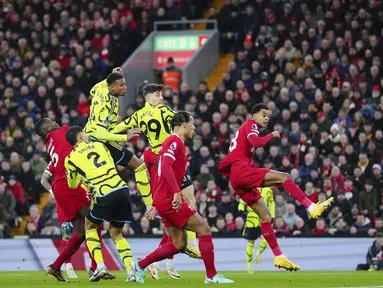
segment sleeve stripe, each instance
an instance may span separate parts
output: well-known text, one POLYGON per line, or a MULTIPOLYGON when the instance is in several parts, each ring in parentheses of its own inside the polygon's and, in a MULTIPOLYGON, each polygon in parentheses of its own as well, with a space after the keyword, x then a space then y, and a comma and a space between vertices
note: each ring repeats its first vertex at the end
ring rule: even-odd
POLYGON ((52 175, 52 173, 50 171, 46 170, 43 172, 46 173, 50 175, 51 177, 52 175))
POLYGON ((168 153, 164 153, 164 157, 165 156, 171 157, 175 162, 176 159, 172 154, 168 153))
POLYGON ((259 133, 253 132, 251 134, 250 132, 247 136, 248 139, 250 137, 248 136, 254 135, 258 136, 259 133))

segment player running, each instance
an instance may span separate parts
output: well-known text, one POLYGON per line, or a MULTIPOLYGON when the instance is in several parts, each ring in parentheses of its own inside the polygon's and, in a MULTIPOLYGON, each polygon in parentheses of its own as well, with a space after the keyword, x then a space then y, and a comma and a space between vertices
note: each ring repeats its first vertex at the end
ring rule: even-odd
POLYGON ((121 73, 121 68, 115 68, 111 74, 104 80, 96 84, 90 91, 91 97, 91 112, 84 130, 89 136, 92 141, 99 141, 105 144, 112 156, 115 164, 134 169, 137 186, 147 207, 151 207, 152 200, 147 170, 145 163, 143 163, 131 152, 117 142, 126 142, 131 138, 139 135, 139 129, 132 129, 128 131, 128 135, 118 135, 111 132, 117 123, 119 112, 119 97, 123 97, 126 93, 126 89, 125 80, 121 73))
POLYGON ((90 210, 85 220, 85 225, 86 245, 91 252, 97 264, 97 268, 88 281, 95 282, 103 279, 108 272, 103 259, 100 238, 97 232, 98 226, 104 222, 110 222, 109 234, 114 242, 121 259, 125 265, 127 272, 127 277, 126 282, 135 282, 134 273, 131 268, 132 255, 130 245, 122 235, 122 230, 125 223, 130 223, 132 218, 130 196, 130 191, 127 185, 119 176, 110 152, 102 142, 89 142, 87 134, 79 126, 75 126, 68 129, 66 133, 66 140, 75 147, 65 161, 65 165, 68 186, 72 189, 77 189, 81 182, 93 188, 93 198, 90 210))
MULTIPOLYGON (((60 269, 63 263, 70 259, 73 254, 77 251, 85 239, 84 219, 88 212, 89 200, 84 189, 81 186, 74 190, 69 189, 66 179, 66 175, 64 165, 65 158, 69 155, 73 148, 65 139, 65 134, 69 126, 60 127, 57 123, 47 118, 43 118, 36 122, 35 127, 36 133, 46 140, 46 150, 50 160, 48 167, 42 177, 41 181, 43 185, 48 191, 52 191, 56 201, 61 222, 72 222, 75 231, 66 244, 55 262, 46 268, 46 273, 55 277, 58 281, 63 282, 67 281, 63 276, 60 269), (51 186, 48 180, 53 175, 51 186)), ((116 277, 110 273, 104 276, 107 279, 113 279, 116 277)), ((94 257, 90 254, 91 259, 94 257)))
POLYGON ((258 187, 269 187, 278 185, 282 185, 288 194, 307 208, 311 216, 316 219, 330 206, 333 201, 333 196, 322 202, 314 203, 306 197, 305 193, 294 183, 289 174, 263 168, 258 168, 251 166, 252 159, 255 149, 265 146, 271 139, 280 137, 279 132, 275 131, 263 137, 259 137, 259 127, 267 127, 271 113, 266 104, 256 104, 251 111, 252 118, 248 119, 245 123, 241 125, 231 142, 228 153, 220 164, 218 168, 221 173, 230 178, 230 182, 236 194, 250 207, 258 214, 261 220, 260 226, 263 235, 273 252, 274 256, 274 265, 279 268, 283 268, 287 270, 298 270, 301 268, 287 259, 283 254, 279 246, 274 232, 272 226, 272 219, 270 212, 261 196, 258 187))
MULTIPOLYGON (((150 148, 143 153, 143 159, 149 172, 152 190, 155 190, 154 180, 157 173, 156 163, 158 154, 165 140, 172 132, 172 126, 171 122, 175 112, 162 103, 163 99, 162 95, 163 85, 151 83, 143 86, 143 95, 146 102, 144 107, 137 111, 123 122, 117 125, 112 131, 112 133, 121 133, 132 128, 140 128, 147 138, 149 142, 150 148)), ((184 200, 194 208, 196 207, 196 202, 190 173, 188 169, 182 183, 181 192, 184 200)), ((200 254, 197 247, 196 234, 191 231, 187 231, 188 241, 189 244, 186 250, 186 254, 193 258, 200 258, 200 254)), ((165 273, 174 279, 181 279, 181 277, 174 267, 173 259, 167 259, 165 273)), ((149 269, 154 279, 159 279, 157 268, 153 264, 149 269)), ((165 233, 161 240, 159 246, 171 240, 165 233)))
MULTIPOLYGON (((263 237, 260 228, 260 219, 258 215, 249 207, 246 204, 242 199, 238 205, 238 211, 243 212, 247 210, 247 214, 245 227, 243 232, 243 236, 247 241, 246 253, 248 273, 253 275, 253 266, 252 262, 253 260, 254 246, 255 240, 261 236, 259 247, 256 253, 256 260, 257 266, 260 266, 261 261, 260 254, 265 250, 267 246, 267 242, 263 237)), ((276 217, 275 216, 275 204, 273 194, 273 190, 270 188, 260 188, 259 190, 263 199, 268 207, 272 218, 276 217)))
POLYGON ((165 243, 143 259, 133 261, 133 268, 136 273, 136 282, 140 283, 144 283, 144 269, 154 262, 160 261, 168 257, 184 251, 187 244, 185 229, 196 232, 199 237, 199 248, 206 270, 206 274, 205 283, 233 283, 235 282, 216 273, 214 261, 214 247, 210 229, 208 225, 190 204, 183 201, 181 192, 181 187, 185 173, 188 160, 184 141, 192 138, 195 129, 194 124, 194 119, 188 112, 180 111, 175 114, 173 118, 174 132, 163 142, 161 150, 158 156, 158 173, 156 178, 153 203, 162 219, 164 225, 168 234, 173 241, 165 243))

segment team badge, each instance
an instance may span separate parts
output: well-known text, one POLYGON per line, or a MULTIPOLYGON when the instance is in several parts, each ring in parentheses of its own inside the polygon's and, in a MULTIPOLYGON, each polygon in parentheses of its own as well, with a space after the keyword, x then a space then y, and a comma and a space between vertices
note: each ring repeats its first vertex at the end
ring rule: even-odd
POLYGON ((105 118, 104 123, 104 124, 108 125, 111 119, 110 115, 109 115, 105 118))
POLYGON ((252 130, 258 130, 258 128, 256 124, 252 124, 252 130))
POLYGON ((170 145, 170 149, 174 151, 175 151, 177 147, 177 143, 175 142, 174 142, 170 145))

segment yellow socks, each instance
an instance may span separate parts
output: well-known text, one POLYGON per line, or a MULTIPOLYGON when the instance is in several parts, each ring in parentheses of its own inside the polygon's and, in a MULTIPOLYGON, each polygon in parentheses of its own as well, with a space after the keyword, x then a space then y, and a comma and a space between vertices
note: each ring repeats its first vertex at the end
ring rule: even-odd
POLYGON ((144 162, 139 167, 134 170, 135 174, 135 177, 137 185, 138 190, 139 190, 144 202, 146 206, 151 206, 152 204, 152 195, 150 187, 150 183, 149 181, 147 168, 144 162))
POLYGON ((261 239, 257 252, 257 253, 261 254, 266 249, 268 245, 266 240, 265 239, 261 239))
POLYGON ((194 246, 197 246, 197 240, 196 233, 191 231, 187 231, 187 235, 188 243, 194 246))
POLYGON ((247 241, 246 252, 246 256, 247 262, 252 262, 253 258, 254 248, 254 243, 248 242, 247 241))
POLYGON ((131 266, 132 254, 130 246, 128 242, 125 238, 120 238, 115 241, 115 244, 118 252, 121 259, 124 263, 127 270, 127 271, 132 270, 131 266))
POLYGON ((103 263, 104 262, 101 249, 101 243, 96 229, 91 229, 85 232, 86 240, 86 244, 89 250, 97 264, 103 263))

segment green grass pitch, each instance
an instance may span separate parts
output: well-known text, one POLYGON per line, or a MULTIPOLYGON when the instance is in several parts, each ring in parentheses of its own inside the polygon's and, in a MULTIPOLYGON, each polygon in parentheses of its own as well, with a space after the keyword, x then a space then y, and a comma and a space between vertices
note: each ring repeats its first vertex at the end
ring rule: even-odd
MULTIPOLYGON (((242 272, 223 272, 224 276, 236 280, 232 287, 259 288, 267 287, 276 288, 313 288, 338 287, 383 288, 383 272, 289 272, 276 271, 278 272, 256 272, 252 275, 242 272)), ((166 288, 177 287, 201 287, 204 283, 204 272, 182 272, 183 279, 179 280, 172 280, 163 273, 160 273, 160 280, 153 280, 147 272, 145 284, 129 283, 124 283, 126 274, 122 272, 117 272, 117 279, 110 281, 102 281, 98 283, 89 283, 87 274, 84 272, 78 272, 79 279, 72 280, 68 283, 59 283, 51 276, 45 276, 45 272, 0 272, 0 288, 35 288, 54 288, 65 287, 69 288, 76 287, 114 287, 112 288, 137 286, 146 287, 166 288)))

